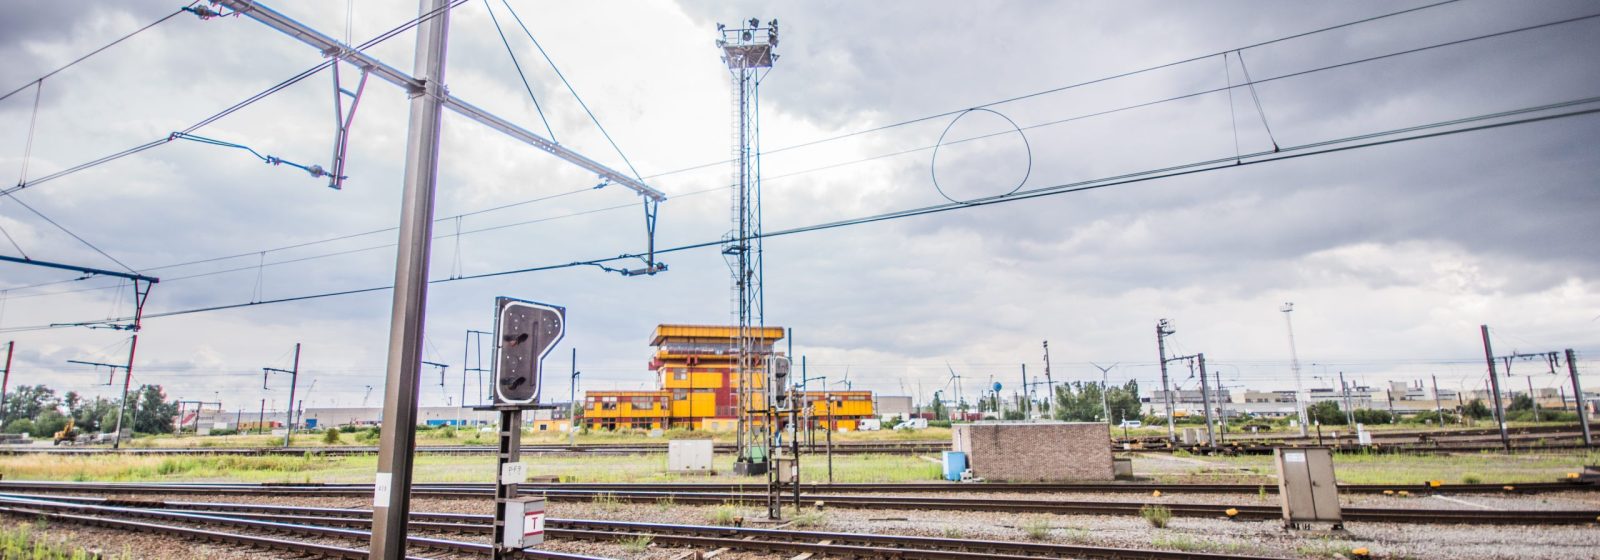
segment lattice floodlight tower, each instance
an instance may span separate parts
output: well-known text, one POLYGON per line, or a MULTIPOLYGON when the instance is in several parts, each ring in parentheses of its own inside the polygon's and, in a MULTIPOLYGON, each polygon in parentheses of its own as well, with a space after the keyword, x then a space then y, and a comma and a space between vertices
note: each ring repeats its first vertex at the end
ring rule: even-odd
POLYGON ((769 401, 762 357, 763 341, 758 334, 764 325, 762 278, 758 93, 760 82, 778 57, 773 51, 778 43, 777 20, 771 20, 764 27, 757 17, 732 27, 718 23, 719 38, 716 43, 730 72, 733 128, 732 139, 732 229, 724 238, 723 253, 732 274, 733 307, 738 327, 735 336, 738 413, 736 442, 738 456, 734 471, 743 474, 759 474, 766 471, 772 436, 769 401))

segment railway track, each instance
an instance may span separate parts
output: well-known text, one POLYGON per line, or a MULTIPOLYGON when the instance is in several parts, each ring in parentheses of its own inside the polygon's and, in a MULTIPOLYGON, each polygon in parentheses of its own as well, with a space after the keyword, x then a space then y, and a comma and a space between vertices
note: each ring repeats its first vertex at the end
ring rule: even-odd
MULTIPOLYGON (((1343 453, 1382 453, 1413 454, 1498 452, 1506 450, 1496 436, 1463 436, 1444 434, 1421 442, 1414 438, 1378 438, 1373 445, 1355 445, 1347 435, 1339 438, 1328 437, 1319 445, 1316 439, 1289 438, 1284 440, 1252 439, 1232 439, 1215 449, 1202 445, 1167 445, 1165 440, 1112 443, 1112 452, 1139 452, 1168 453, 1176 451, 1238 455, 1270 455, 1276 447, 1326 446, 1343 453)), ((377 452, 376 446, 223 448, 215 447, 152 448, 56 447, 0 445, 0 455, 40 454, 73 456, 110 454, 135 455, 302 456, 338 457, 371 455, 377 452)), ((667 447, 663 444, 535 445, 524 446, 522 453, 535 455, 664 453, 667 447)), ((949 450, 949 444, 944 442, 861 442, 834 445, 832 452, 839 455, 868 454, 938 453, 949 450)), ((1510 437, 1512 452, 1525 452, 1591 449, 1581 442, 1581 433, 1526 434, 1510 437)), ((421 446, 416 449, 416 454, 477 456, 495 454, 494 446, 421 446)), ((818 446, 807 450, 813 454, 826 453, 826 447, 818 446)), ((731 452, 731 447, 718 445, 716 451, 731 452)))
MULTIPOLYGON (((1136 515, 1146 503, 1069 500, 1011 499, 811 493, 802 495, 800 505, 827 508, 898 510, 946 510, 1077 515, 1136 515)), ((161 485, 0 482, 0 491, 31 493, 71 493, 177 495, 185 494, 270 496, 274 497, 371 496, 372 487, 360 485, 161 485)), ((1391 509, 1387 508, 1342 508, 1346 521, 1409 523, 1546 525, 1588 524, 1600 520, 1600 510, 1537 510, 1515 511, 1391 509)), ((644 490, 546 485, 520 488, 523 495, 541 495, 554 502, 595 501, 697 505, 718 505, 722 504, 765 505, 765 492, 644 490)), ((1239 519, 1276 519, 1282 516, 1278 506, 1239 505, 1226 503, 1204 504, 1157 503, 1169 509, 1175 516, 1198 517, 1223 517, 1230 508, 1239 519)), ((460 498, 483 499, 493 495, 489 485, 420 485, 413 488, 412 496, 423 498, 460 498)), ((1588 484, 1560 484, 1542 488, 1593 488, 1588 484)), ((964 487, 980 492, 985 485, 969 485, 964 487)))
MULTIPOLYGON (((238 456, 354 456, 377 454, 377 446, 221 448, 215 447, 150 448, 56 447, 0 445, 0 455, 34 454, 75 455, 119 454, 126 455, 215 455, 238 456)), ((668 445, 664 442, 640 444, 560 445, 522 445, 522 454, 620 454, 665 453, 668 445)), ((902 453, 935 453, 949 449, 949 442, 865 442, 835 443, 831 451, 836 454, 902 453)), ((474 446, 461 445, 457 446, 419 446, 415 453, 435 455, 493 455, 498 450, 493 445, 474 446)), ((827 453, 827 447, 818 445, 801 449, 813 454, 827 453)), ((714 449, 719 452, 734 452, 733 445, 716 445, 714 449)))
MULTIPOLYGON (((1276 484, 1176 484, 1127 482, 1107 483, 868 483, 802 484, 802 495, 838 493, 1109 493, 1163 493, 1252 494, 1277 492, 1276 484)), ((126 494, 199 494, 340 496, 370 495, 373 487, 369 484, 183 483, 113 483, 34 481, 0 481, 0 491, 126 494)), ((1590 481, 1573 480, 1572 482, 1445 484, 1436 487, 1425 484, 1345 484, 1338 486, 1342 493, 1380 494, 1386 492, 1407 491, 1416 494, 1529 494, 1558 491, 1598 491, 1600 484, 1590 481)), ((727 493, 762 488, 761 484, 715 483, 525 483, 519 486, 524 493, 563 490, 611 492, 727 493)), ((454 494, 472 496, 492 493, 493 485, 486 483, 417 483, 412 488, 421 495, 444 497, 454 494)))
MULTIPOLYGON (((1247 560, 1267 560, 1263 557, 1025 542, 710 526, 663 524, 594 520, 549 519, 546 525, 547 538, 601 541, 617 541, 645 538, 657 545, 703 549, 725 548, 742 551, 864 558, 919 558, 947 560, 1067 558, 1147 559, 1152 560, 1237 558, 1247 560)), ((327 557, 363 558, 366 551, 310 543, 302 548, 288 548, 296 542, 275 538, 177 526, 172 523, 188 523, 293 535, 306 538, 359 540, 369 537, 370 510, 194 502, 133 502, 86 498, 62 498, 8 495, 0 497, 0 514, 43 516, 58 522, 89 524, 144 532, 156 524, 126 518, 160 521, 163 533, 282 550, 304 551, 327 557)), ((484 535, 493 532, 490 516, 418 512, 411 515, 412 532, 484 535)), ((409 546, 433 551, 480 554, 487 551, 486 544, 424 537, 410 537, 409 546)), ((521 558, 588 558, 580 556, 526 550, 521 558)))

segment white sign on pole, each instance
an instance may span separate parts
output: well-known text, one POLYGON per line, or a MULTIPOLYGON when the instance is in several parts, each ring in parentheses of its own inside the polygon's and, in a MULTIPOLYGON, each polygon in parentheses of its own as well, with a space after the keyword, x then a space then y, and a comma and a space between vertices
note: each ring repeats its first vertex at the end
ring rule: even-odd
POLYGON ((380 507, 387 506, 390 498, 392 479, 392 473, 376 472, 374 488, 374 507, 380 507))
POLYGON ((526 476, 527 470, 525 464, 520 462, 511 462, 502 465, 501 472, 501 484, 520 484, 526 481, 526 476))

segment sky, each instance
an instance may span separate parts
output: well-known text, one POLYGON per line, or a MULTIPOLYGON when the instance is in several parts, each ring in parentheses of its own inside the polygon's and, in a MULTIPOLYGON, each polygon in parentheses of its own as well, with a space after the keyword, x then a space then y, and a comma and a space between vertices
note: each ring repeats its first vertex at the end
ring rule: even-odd
MULTIPOLYGON (((1591 2, 1460 0, 1299 37, 1303 33, 1426 5, 1420 2, 994 3, 697 2, 508 2, 561 74, 552 69, 501 1, 471 1, 452 11, 446 82, 451 93, 664 191, 656 243, 661 249, 718 241, 729 230, 732 132, 729 74, 714 44, 717 22, 779 19, 781 56, 760 87, 763 225, 770 232, 1088 181, 1099 188, 773 237, 764 241, 766 324, 793 328, 793 353, 827 383, 927 399, 956 373, 967 396, 999 381, 1008 393, 1047 370, 1055 381, 1109 380, 1159 386, 1155 322, 1170 319, 1169 356, 1203 353, 1228 387, 1293 388, 1288 318, 1306 387, 1334 385, 1339 372, 1364 384, 1432 382, 1454 389, 1481 387, 1486 375, 1479 325, 1489 324, 1496 355, 1575 349, 1592 372, 1600 334, 1600 116, 1585 114, 1285 159, 1375 133, 1388 140, 1600 107, 1600 17, 1461 41, 1600 13, 1591 2), (1117 184, 1109 179, 1209 161, 1203 172, 1117 184), (1403 129, 1569 102, 1574 105, 1397 133, 1403 129), (586 104, 625 156, 618 154, 583 110, 586 104)), ((0 5, 0 92, 23 88, 0 102, 0 176, 27 186, 0 202, 1 254, 158 276, 138 344, 132 384, 160 384, 173 396, 236 408, 283 407, 288 379, 262 379, 262 367, 288 368, 294 344, 302 343, 300 394, 307 407, 379 405, 385 360, 408 112, 405 92, 377 79, 367 83, 351 128, 348 180, 340 191, 290 165, 267 165, 244 149, 177 140, 46 182, 28 181, 170 135, 321 62, 321 53, 247 18, 177 16, 44 80, 33 80, 180 7, 154 0, 73 4, 28 0, 0 5)), ((424 356, 449 368, 423 368, 423 405, 456 405, 480 395, 466 331, 490 329, 496 295, 565 305, 569 332, 544 365, 546 400, 566 399, 571 370, 582 370, 580 389, 651 388, 649 334, 657 323, 732 323, 730 270, 716 246, 663 253, 667 273, 627 278, 590 266, 457 279, 637 253, 647 246, 642 204, 634 193, 468 119, 445 114, 430 278, 424 356)), ((0 262, 0 340, 17 342, 11 382, 110 397, 108 370, 66 363, 126 361, 129 332, 57 325, 129 317, 131 288, 117 280, 0 262)), ((334 132, 333 77, 323 71, 193 132, 303 165, 330 165, 334 132)), ((279 0, 266 4, 339 39, 360 43, 417 16, 416 2, 279 0)), ((366 52, 410 72, 416 36, 408 31, 366 52)), ((1564 386, 1543 362, 1516 362, 1511 385, 1564 386)), ((1195 388, 1187 364, 1173 363, 1173 384, 1195 388)))

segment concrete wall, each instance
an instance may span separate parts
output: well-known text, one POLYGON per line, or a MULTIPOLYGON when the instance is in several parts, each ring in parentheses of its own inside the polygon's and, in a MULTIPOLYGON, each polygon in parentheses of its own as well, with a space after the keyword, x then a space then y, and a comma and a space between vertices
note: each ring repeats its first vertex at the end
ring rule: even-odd
POLYGON ((1108 424, 1052 422, 1027 423, 980 422, 971 424, 958 424, 953 427, 952 451, 967 452, 969 465, 977 476, 996 481, 1047 481, 1110 480, 1114 479, 1113 460, 1109 444, 1110 434, 1108 424))

